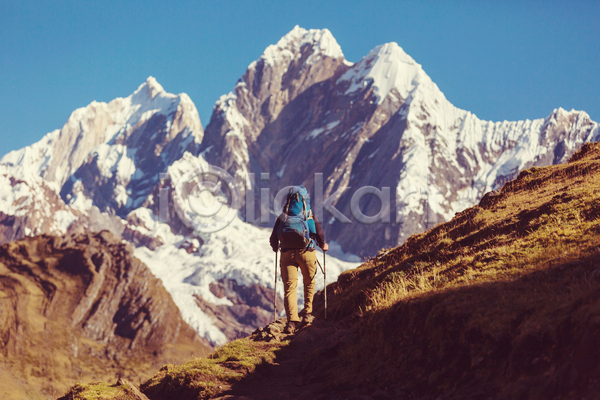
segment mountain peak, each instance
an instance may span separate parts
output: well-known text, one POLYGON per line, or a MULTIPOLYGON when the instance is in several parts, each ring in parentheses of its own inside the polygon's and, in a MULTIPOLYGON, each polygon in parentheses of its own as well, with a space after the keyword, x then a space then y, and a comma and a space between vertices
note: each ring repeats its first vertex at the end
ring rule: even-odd
MULTIPOLYGON (((267 47, 261 57, 267 64, 272 65, 285 58, 293 59, 300 51, 304 45, 312 45, 313 53, 330 57, 335 59, 344 57, 342 50, 334 37, 328 29, 313 29, 307 30, 296 25, 290 32, 285 35, 275 44, 267 47)), ((307 61, 311 62, 312 55, 307 61)))
POLYGON ((164 89, 157 81, 153 76, 149 76, 144 83, 140 85, 134 94, 142 93, 142 92, 146 94, 149 99, 153 99, 157 95, 165 92, 164 89))
POLYGON ((372 81, 379 104, 389 95, 392 89, 396 89, 402 98, 406 99, 414 88, 422 83, 432 84, 431 80, 416 61, 411 57, 395 42, 391 42, 377 46, 338 79, 338 83, 344 81, 351 81, 350 85, 346 91, 347 95, 364 87, 366 82, 372 81))
POLYGON ((377 57, 382 59, 387 62, 399 62, 411 65, 415 65, 420 67, 420 65, 409 55, 395 42, 391 42, 376 46, 366 57, 377 57))

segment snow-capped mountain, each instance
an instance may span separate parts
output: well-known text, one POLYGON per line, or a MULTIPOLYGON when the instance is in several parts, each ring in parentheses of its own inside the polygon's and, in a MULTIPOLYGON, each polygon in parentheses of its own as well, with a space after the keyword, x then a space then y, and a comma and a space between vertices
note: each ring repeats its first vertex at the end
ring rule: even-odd
MULTIPOLYGON (((0 160, 0 235, 3 243, 44 233, 61 235, 70 232, 109 230, 137 246, 134 254, 148 265, 169 291, 186 321, 201 335, 216 345, 248 332, 265 323, 262 319, 272 317, 272 301, 263 300, 263 309, 251 303, 239 304, 240 296, 233 300, 215 294, 215 284, 224 279, 233 280, 245 287, 257 286, 272 290, 274 283, 274 255, 268 241, 270 230, 242 222, 233 209, 235 217, 225 229, 209 234, 190 229, 176 212, 172 194, 176 193, 176 185, 186 173, 197 168, 207 168, 208 164, 199 153, 203 130, 196 108, 186 94, 167 94, 154 78, 150 77, 129 97, 116 99, 108 103, 94 102, 88 106, 74 111, 62 129, 51 132, 39 142, 20 150, 9 153, 0 160), (220 316, 205 308, 207 304, 229 307, 235 311, 233 316, 220 316), (239 326, 242 331, 221 328, 225 325, 239 326), (167 212, 161 216, 161 199, 167 212)), ((336 279, 340 273, 357 265, 329 257, 327 265, 329 280, 336 279)), ((185 202, 186 214, 195 213, 185 202)), ((317 278, 317 288, 323 288, 323 281, 317 278)), ((262 295, 269 297, 270 291, 261 290, 262 295)), ((280 282, 278 292, 283 295, 283 286, 280 282)))
MULTIPOLYGON (((304 184, 313 195, 313 203, 333 249, 327 263, 328 281, 335 280, 341 272, 357 265, 358 255, 372 255, 381 248, 392 246, 476 203, 487 192, 497 188, 524 168, 563 162, 585 142, 599 140, 598 125, 583 112, 556 109, 544 120, 490 123, 452 105, 417 63, 394 42, 378 46, 356 64, 346 61, 340 47, 328 30, 307 30, 296 27, 251 64, 231 92, 218 98, 209 124, 204 132, 196 108, 186 94, 168 94, 152 76, 128 97, 105 103, 94 102, 73 112, 64 126, 32 145, 0 158, 0 242, 8 242, 27 236, 107 229, 136 246, 135 254, 163 281, 186 321, 213 344, 222 344, 235 334, 222 326, 252 320, 254 324, 272 312, 266 289, 274 286, 274 255, 267 242, 275 215, 271 205, 276 194, 285 186, 304 184), (208 208, 215 204, 221 215, 233 216, 220 231, 201 228, 213 220, 198 214, 199 206, 208 208), (248 288, 255 284, 264 298, 256 304, 223 294, 240 285, 248 288), (358 222, 379 213, 383 205, 373 192, 390 198, 390 219, 368 224, 358 222), (234 179, 218 186, 213 178, 203 181, 211 165, 225 169, 234 179), (232 186, 240 193, 238 207, 222 204, 232 186), (224 306, 234 310, 226 316, 214 314, 224 306), (325 202, 326 213, 319 213, 319 199, 325 202), (358 202, 355 193, 371 193, 358 202), (359 192, 367 186, 375 190, 359 192)), ((319 274, 316 287, 324 287, 319 274)))
POLYGON ((108 213, 122 216, 142 203, 156 184, 162 172, 187 149, 201 143, 203 132, 196 107, 186 94, 174 95, 166 93, 154 78, 150 77, 129 97, 116 99, 108 103, 93 102, 86 107, 75 110, 61 129, 50 133, 37 143, 6 155, 0 161, 1 212, 9 219, 14 220, 13 230, 7 229, 3 242, 25 236, 47 233, 62 234, 76 220, 94 207, 108 213))
MULTIPOLYGON (((269 146, 271 136, 280 134, 279 130, 273 132, 273 125, 278 123, 279 115, 292 101, 318 83, 330 79, 345 62, 341 48, 328 30, 305 30, 297 26, 276 44, 268 47, 257 61, 252 62, 244 75, 238 82, 233 91, 220 97, 215 106, 203 145, 205 157, 209 162, 223 167, 243 182, 247 181, 248 172, 255 172, 259 168, 257 156, 253 154, 255 148, 260 148, 267 158, 271 155, 269 146)), ((263 172, 274 171, 266 166, 260 165, 263 172)))
MULTIPOLYGON (((348 63, 328 30, 308 31, 297 27, 276 44, 268 48, 260 59, 250 64, 232 92, 218 100, 201 146, 207 160, 243 178, 247 171, 257 174, 271 172, 266 182, 252 182, 257 194, 260 187, 268 187, 272 196, 283 186, 302 183, 315 191, 321 190, 321 179, 315 173, 323 173, 323 195, 342 215, 325 214, 327 231, 346 250, 371 255, 383 247, 395 246, 414 234, 449 219, 457 212, 476 203, 486 192, 496 189, 523 169, 563 162, 585 142, 599 140, 598 125, 584 112, 556 109, 545 119, 510 122, 493 122, 481 120, 471 113, 453 106, 421 67, 394 42, 378 46, 356 64, 348 63), (352 199, 359 189, 367 186, 378 188, 385 199, 387 192, 382 188, 389 188, 390 215, 389 222, 365 224, 352 211, 352 199)), ((366 195, 359 203, 362 214, 373 217, 382 209, 380 198, 366 195)))

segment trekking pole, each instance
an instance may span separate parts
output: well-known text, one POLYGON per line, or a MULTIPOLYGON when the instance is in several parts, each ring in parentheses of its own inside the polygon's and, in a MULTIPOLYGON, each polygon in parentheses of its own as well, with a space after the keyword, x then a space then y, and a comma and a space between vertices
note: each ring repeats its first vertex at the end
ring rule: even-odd
POLYGON ((326 286, 326 279, 325 260, 325 252, 323 252, 324 256, 324 263, 322 267, 321 264, 317 258, 317 264, 324 275, 324 289, 325 309, 325 320, 327 317, 327 305, 326 286))
POLYGON ((325 313, 324 315, 326 321, 327 319, 327 293, 326 286, 327 288, 326 281, 326 256, 325 251, 323 251, 324 261, 323 267, 324 271, 324 301, 325 299, 324 306, 325 313))
POLYGON ((276 312, 277 314, 276 300, 277 292, 276 294, 277 278, 277 265, 278 251, 276 251, 275 264, 275 273, 274 292, 274 297, 273 301, 274 311, 274 323, 276 320, 276 312))

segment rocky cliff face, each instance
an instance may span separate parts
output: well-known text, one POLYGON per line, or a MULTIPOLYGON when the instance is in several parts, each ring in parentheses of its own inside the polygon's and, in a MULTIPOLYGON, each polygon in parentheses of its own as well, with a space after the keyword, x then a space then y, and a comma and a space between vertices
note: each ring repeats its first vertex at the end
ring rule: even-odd
MULTIPOLYGON (((116 115, 127 115, 112 129, 120 128, 114 134, 108 135, 104 142, 90 149, 86 157, 61 188, 61 196, 67 203, 88 209, 89 205, 80 202, 90 203, 102 210, 124 217, 131 211, 143 204, 159 181, 161 173, 165 173, 168 166, 181 157, 185 150, 193 150, 202 140, 203 131, 196 108, 186 94, 174 95, 167 93, 151 76, 139 89, 126 99, 122 99, 122 104, 116 115)), ((106 106, 117 107, 113 101, 106 106)), ((100 135, 94 134, 86 134, 92 137, 100 135)))
POLYGON ((214 165, 222 166, 242 182, 246 182, 248 173, 257 172, 257 167, 263 167, 259 172, 268 172, 281 163, 269 158, 274 155, 266 140, 265 131, 281 136, 288 136, 285 127, 278 118, 283 110, 301 94, 315 85, 329 79, 345 67, 343 53, 336 41, 328 30, 306 30, 296 26, 292 31, 280 40, 277 44, 269 46, 258 60, 250 64, 242 78, 237 83, 233 91, 221 97, 216 103, 203 146, 206 160, 214 165))
MULTIPOLYGON (((215 325, 225 334, 228 340, 233 340, 251 335, 257 328, 262 327, 273 321, 274 311, 273 290, 268 290, 262 285, 254 284, 247 286, 240 285, 233 279, 223 278, 209 285, 212 294, 221 299, 228 299, 233 305, 215 305, 204 300, 200 295, 196 295, 196 302, 201 309, 214 320, 215 325)), ((283 309, 283 299, 277 295, 276 300, 277 309, 280 313, 283 309)))
POLYGON ((282 187, 301 183, 323 194, 343 215, 325 213, 327 234, 341 244, 343 249, 358 253, 373 254, 382 247, 396 246, 410 236, 449 219, 456 213, 477 202, 486 192, 498 188, 525 168, 565 162, 584 142, 599 140, 598 124, 592 121, 586 113, 556 109, 546 119, 495 123, 478 119, 475 115, 453 106, 417 63, 394 42, 378 46, 356 64, 345 61, 338 45, 326 29, 318 34, 327 38, 328 51, 314 44, 292 45, 312 40, 318 33, 296 28, 274 46, 269 47, 258 61, 251 64, 232 92, 217 103, 202 146, 208 160, 235 175, 270 173, 266 182, 245 182, 258 193, 261 187, 268 187, 272 198, 282 187), (377 196, 367 196, 352 210, 352 198, 359 189, 367 186, 378 188, 390 204, 389 220, 381 220, 374 224, 361 224, 361 215, 374 216, 383 208, 377 196), (273 87, 285 101, 274 101, 273 87), (288 90, 291 81, 304 83, 288 90), (315 178, 315 173, 322 173, 324 178, 315 178), (315 74, 315 69, 327 70, 315 74))
MULTIPOLYGON (((0 187, 4 195, 0 199, 0 212, 7 228, 1 230, 0 243, 38 234, 64 234, 75 221, 97 211, 124 216, 145 201, 169 165, 182 156, 184 149, 192 149, 202 141, 203 131, 196 108, 186 94, 174 95, 168 93, 150 76, 132 95, 105 103, 94 102, 73 112, 62 129, 51 132, 40 141, 23 149, 9 153, 0 159, 0 187)), ((104 216, 85 223, 100 224, 118 235, 125 227, 118 227, 104 216)))
POLYGON ((45 398, 61 393, 74 381, 84 381, 92 379, 113 379, 117 376, 123 376, 136 381, 155 372, 162 365, 175 359, 183 361, 193 356, 206 353, 210 348, 182 319, 176 306, 160 281, 154 277, 145 265, 133 256, 131 247, 104 230, 100 233, 73 235, 62 237, 40 236, 9 243, 0 247, 0 339, 0 362, 2 366, 2 399, 45 398))

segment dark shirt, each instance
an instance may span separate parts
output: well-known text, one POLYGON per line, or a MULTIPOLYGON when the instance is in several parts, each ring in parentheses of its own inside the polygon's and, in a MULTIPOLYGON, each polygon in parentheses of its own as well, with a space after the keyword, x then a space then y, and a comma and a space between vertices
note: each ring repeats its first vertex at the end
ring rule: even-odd
MULTIPOLYGON (((320 224, 313 214, 313 219, 315 223, 315 227, 316 233, 310 233, 311 238, 316 241, 318 246, 323 249, 325 242, 324 234, 320 224)), ((281 222, 283 216, 283 212, 278 218, 273 228, 272 233, 270 237, 270 243, 272 248, 275 253, 279 246, 279 241, 277 235, 277 231, 281 222)))

